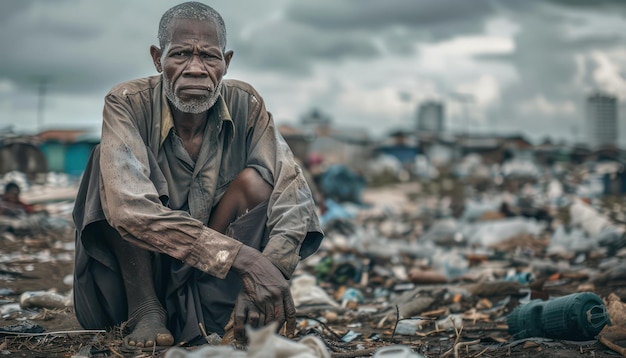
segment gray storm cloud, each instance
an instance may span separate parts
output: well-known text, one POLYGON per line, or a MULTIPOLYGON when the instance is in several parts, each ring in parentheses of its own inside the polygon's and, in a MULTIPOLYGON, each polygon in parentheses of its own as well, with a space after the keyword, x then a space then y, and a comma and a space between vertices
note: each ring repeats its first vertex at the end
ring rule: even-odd
MULTIPOLYGON (((402 68, 389 68, 389 56, 407 60, 397 62, 420 68, 423 47, 449 42, 461 37, 484 36, 490 21, 505 18, 519 29, 508 36, 512 44, 511 52, 494 54, 476 54, 472 60, 481 68, 474 78, 489 77, 499 81, 497 68, 506 67, 515 79, 498 85, 498 101, 481 110, 495 122, 516 125, 522 121, 536 132, 551 133, 566 121, 580 123, 582 106, 587 91, 603 86, 607 89, 621 88, 620 78, 611 84, 610 74, 621 71, 626 55, 622 49, 626 35, 626 2, 619 0, 559 0, 537 1, 500 0, 400 0, 378 1, 350 0, 337 1, 271 0, 261 2, 233 1, 211 3, 225 18, 229 32, 229 46, 235 50, 231 73, 247 73, 272 76, 272 83, 253 83, 271 89, 274 83, 301 81, 325 82, 330 93, 311 93, 311 102, 322 106, 325 99, 335 100, 359 81, 348 82, 326 69, 352 63, 368 63, 367 71, 380 74, 402 72, 402 68)), ((10 0, 0 2, 0 44, 3 49, 0 72, 0 115, 15 116, 13 110, 23 102, 15 98, 32 96, 42 79, 47 81, 50 94, 63 95, 64 103, 71 102, 72 96, 91 97, 95 104, 112 85, 128 79, 156 73, 147 52, 149 45, 156 43, 156 27, 161 14, 177 1, 153 2, 148 0, 87 2, 74 0, 50 1, 10 0)), ((419 81, 432 84, 440 91, 452 89, 461 79, 443 71, 436 73, 421 72, 419 81)), ((379 83, 372 86, 384 88, 390 84, 379 83)), ((272 92, 264 93, 270 99, 272 92)))

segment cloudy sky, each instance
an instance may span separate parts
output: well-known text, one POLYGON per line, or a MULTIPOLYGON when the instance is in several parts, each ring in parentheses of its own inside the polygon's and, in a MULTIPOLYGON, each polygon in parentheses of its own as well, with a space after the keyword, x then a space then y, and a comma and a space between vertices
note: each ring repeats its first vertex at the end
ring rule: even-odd
MULTIPOLYGON (((412 128, 417 106, 421 101, 435 99, 446 103, 446 128, 453 131, 522 133, 537 141, 547 136, 557 139, 585 138, 584 97, 596 89, 610 92, 620 99, 620 119, 625 119, 626 81, 626 0, 266 0, 262 1, 216 0, 207 3, 222 13, 228 28, 228 47, 235 52, 227 77, 248 81, 258 89, 278 123, 297 123, 300 117, 312 108, 321 108, 339 127, 364 127, 375 137, 398 128, 412 128)), ((0 126, 12 125, 15 130, 25 132, 56 127, 100 128, 102 99, 111 86, 125 80, 155 74, 148 48, 156 42, 157 24, 163 12, 179 1, 133 0, 90 1, 86 0, 2 0, 0 4, 0 126), (38 115, 38 94, 43 82, 45 90, 43 118, 38 115)), ((626 123, 620 120, 620 143, 626 143, 626 123)))

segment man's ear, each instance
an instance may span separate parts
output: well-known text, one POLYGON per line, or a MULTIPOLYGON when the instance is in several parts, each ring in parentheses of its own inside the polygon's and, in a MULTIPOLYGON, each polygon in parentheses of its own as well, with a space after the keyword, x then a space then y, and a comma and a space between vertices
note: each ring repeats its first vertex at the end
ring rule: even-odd
POLYGON ((226 74, 230 63, 234 54, 235 53, 231 50, 224 52, 225 68, 225 73, 223 74, 226 74))
POLYGON ((162 53, 161 49, 160 49, 154 45, 153 44, 150 48, 150 54, 153 60, 154 65, 156 70, 160 73, 161 73, 163 69, 162 70, 161 57, 162 53))

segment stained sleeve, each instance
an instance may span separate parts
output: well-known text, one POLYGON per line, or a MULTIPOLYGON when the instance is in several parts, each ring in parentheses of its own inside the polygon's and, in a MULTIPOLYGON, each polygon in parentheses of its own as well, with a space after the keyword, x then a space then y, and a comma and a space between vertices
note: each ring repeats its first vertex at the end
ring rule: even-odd
POLYGON ((100 194, 104 213, 108 223, 121 234, 122 238, 144 249, 169 255, 218 278, 224 278, 230 269, 242 243, 208 228, 184 211, 170 209, 162 204, 155 186, 150 180, 150 167, 148 150, 133 120, 133 111, 130 102, 123 96, 110 93, 105 99, 100 156, 101 181, 100 194))
POLYGON ((286 278, 290 278, 300 260, 313 254, 319 246, 323 237, 311 192, 300 167, 296 163, 289 147, 274 124, 271 114, 267 112, 263 101, 258 97, 253 96, 251 100, 250 112, 249 116, 253 119, 248 129, 248 155, 247 166, 255 168, 261 175, 273 188, 268 205, 268 215, 269 241, 263 251, 264 255, 281 271, 286 278))

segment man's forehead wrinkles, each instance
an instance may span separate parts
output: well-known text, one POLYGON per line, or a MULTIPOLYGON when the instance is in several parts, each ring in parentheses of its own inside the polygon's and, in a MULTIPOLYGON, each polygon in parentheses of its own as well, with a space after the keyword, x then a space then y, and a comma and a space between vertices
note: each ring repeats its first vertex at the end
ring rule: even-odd
POLYGON ((174 49, 189 48, 198 48, 198 49, 207 51, 213 49, 219 49, 219 46, 214 44, 200 43, 198 42, 200 41, 184 41, 186 42, 182 42, 172 43, 169 47, 170 50, 174 49))
POLYGON ((215 46, 219 46, 219 41, 209 36, 198 34, 183 34, 181 35, 177 35, 173 36, 171 41, 172 45, 191 46, 199 46, 209 48, 215 46))

